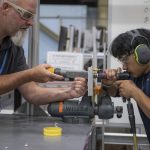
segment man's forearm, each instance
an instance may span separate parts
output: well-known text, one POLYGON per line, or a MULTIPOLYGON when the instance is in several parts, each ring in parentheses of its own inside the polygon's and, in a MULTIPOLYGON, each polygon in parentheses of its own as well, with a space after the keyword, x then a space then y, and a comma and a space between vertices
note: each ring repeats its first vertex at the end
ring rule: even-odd
POLYGON ((31 69, 15 73, 4 75, 0 75, 0 94, 3 94, 12 90, 23 84, 32 80, 30 73, 31 73, 30 70, 31 69))
POLYGON ((29 102, 33 104, 35 104, 42 105, 47 104, 51 102, 58 101, 63 101, 63 100, 71 98, 67 89, 68 88, 45 88, 41 87, 36 84, 34 83, 36 82, 31 82, 27 83, 19 87, 19 90, 25 99, 29 102))

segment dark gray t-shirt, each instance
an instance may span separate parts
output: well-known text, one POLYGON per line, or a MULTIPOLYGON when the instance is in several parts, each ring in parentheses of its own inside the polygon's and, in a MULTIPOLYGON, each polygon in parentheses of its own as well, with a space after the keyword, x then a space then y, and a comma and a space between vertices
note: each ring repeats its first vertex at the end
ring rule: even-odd
MULTIPOLYGON (((0 45, 0 75, 8 74, 13 73, 24 70, 29 68, 27 64, 26 65, 26 60, 24 55, 24 51, 22 47, 19 47, 14 44, 9 37, 6 37, 2 42, 0 45)), ((11 104, 11 103, 8 98, 8 101, 1 99, 0 104, 0 110, 6 107, 11 104)), ((14 103, 14 109, 16 110, 20 104, 21 103, 17 97, 17 102, 16 100, 14 103)), ((19 93, 16 90, 15 95, 18 96, 19 93)))
POLYGON ((6 37, 2 42, 1 44, 0 51, 0 74, 7 74, 16 72, 24 70, 29 68, 26 62, 26 60, 24 55, 24 51, 22 47, 17 46, 11 41, 10 37, 6 37))

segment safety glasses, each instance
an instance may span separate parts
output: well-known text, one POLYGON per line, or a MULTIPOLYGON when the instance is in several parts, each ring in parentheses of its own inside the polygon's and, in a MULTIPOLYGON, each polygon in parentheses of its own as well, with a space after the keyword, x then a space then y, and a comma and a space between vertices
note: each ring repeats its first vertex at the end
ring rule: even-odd
POLYGON ((21 16, 21 18, 28 21, 28 20, 33 19, 34 15, 34 14, 29 11, 24 9, 25 8, 20 7, 13 3, 9 1, 6 1, 7 5, 8 4, 15 9, 17 13, 21 16))
POLYGON ((133 57, 135 56, 131 53, 132 54, 127 54, 123 56, 120 58, 119 59, 120 62, 125 65, 129 65, 128 64, 132 57, 133 57))

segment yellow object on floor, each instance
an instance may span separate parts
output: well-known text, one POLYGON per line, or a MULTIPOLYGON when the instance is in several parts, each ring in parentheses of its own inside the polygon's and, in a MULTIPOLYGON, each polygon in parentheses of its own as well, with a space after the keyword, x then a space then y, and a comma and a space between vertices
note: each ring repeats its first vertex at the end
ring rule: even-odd
POLYGON ((61 136, 62 134, 62 128, 58 127, 47 127, 43 129, 43 135, 46 136, 61 136))

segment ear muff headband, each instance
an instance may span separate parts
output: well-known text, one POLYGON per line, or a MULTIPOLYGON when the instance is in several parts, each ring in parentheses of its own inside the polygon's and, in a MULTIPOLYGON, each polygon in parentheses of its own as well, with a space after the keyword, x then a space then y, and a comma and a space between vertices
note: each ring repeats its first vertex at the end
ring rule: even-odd
POLYGON ((131 42, 131 46, 135 48, 134 45, 135 40, 138 38, 143 38, 145 42, 140 44, 148 44, 146 45, 150 46, 150 44, 148 40, 145 36, 141 35, 139 31, 138 30, 134 30, 132 31, 126 32, 132 36, 131 42))

